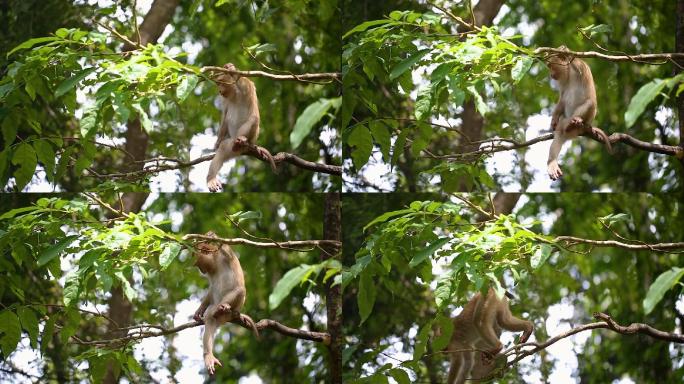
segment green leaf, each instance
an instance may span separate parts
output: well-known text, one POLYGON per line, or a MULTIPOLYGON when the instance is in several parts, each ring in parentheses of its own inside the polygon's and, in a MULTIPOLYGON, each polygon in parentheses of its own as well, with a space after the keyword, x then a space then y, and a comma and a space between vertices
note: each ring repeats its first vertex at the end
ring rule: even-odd
POLYGON ((522 56, 517 58, 516 62, 511 71, 511 75, 514 83, 518 83, 524 76, 528 71, 532 65, 534 61, 531 57, 527 56, 522 56))
POLYGON ((350 35, 359 32, 364 31, 370 27, 385 24, 393 25, 400 24, 395 21, 391 20, 384 19, 382 20, 376 20, 368 21, 358 25, 350 30, 342 36, 342 40, 346 38, 350 35))
POLYGON ((2 135, 4 142, 4 148, 6 149, 15 142, 18 129, 19 122, 17 121, 16 117, 10 114, 11 115, 6 116, 2 123, 2 135))
POLYGON ((376 297, 376 287, 371 274, 366 270, 364 270, 361 275, 357 297, 357 302, 361 319, 361 325, 366 320, 372 311, 376 297))
POLYGON ((482 97, 477 91, 475 87, 471 85, 467 87, 467 89, 471 94, 475 103, 477 111, 483 116, 488 112, 489 112, 489 108, 485 102, 482 97))
POLYGON ((122 272, 118 271, 114 275, 118 278, 122 285, 123 290, 126 297, 131 301, 133 301, 137 296, 136 292, 135 291, 128 280, 122 272))
POLYGON ((664 297, 665 293, 677 284, 684 274, 684 268, 673 267, 673 268, 659 275, 649 289, 643 302, 643 306, 645 314, 648 315, 664 297))
POLYGON ((439 351, 445 348, 448 344, 452 336, 454 327, 452 319, 446 316, 438 315, 436 320, 439 327, 441 331, 441 334, 433 340, 432 347, 434 351, 439 351))
POLYGON ((54 172, 55 168, 55 163, 56 155, 54 150, 52 146, 49 141, 45 140, 38 140, 33 143, 33 147, 37 156, 38 161, 43 164, 45 169, 46 175, 49 181, 53 181, 54 172))
POLYGON ((18 318, 11 310, 5 310, 0 313, 0 330, 3 334, 0 338, 0 347, 5 361, 9 355, 14 351, 18 343, 21 339, 21 326, 18 318))
POLYGON ((25 307, 21 307, 17 309, 17 313, 21 323, 22 327, 26 330, 29 335, 31 347, 35 349, 37 346, 39 329, 38 324, 38 320, 35 313, 31 308, 25 307))
POLYGON ((56 319, 55 314, 46 321, 44 326, 43 331, 41 338, 41 354, 45 354, 49 345, 52 341, 53 336, 54 332, 54 327, 56 319))
POLYGON ((432 320, 422 327, 419 333, 416 338, 416 342, 414 348, 413 360, 419 360, 426 352, 427 342, 432 326, 432 320))
POLYGON ((369 158, 371 155, 373 146, 371 133, 365 125, 361 124, 352 128, 352 130, 348 137, 347 141, 350 146, 356 147, 352 149, 351 156, 354 164, 357 170, 362 168, 367 163, 369 158))
POLYGON ((59 84, 55 91, 55 97, 59 97, 72 89, 82 80, 97 69, 94 67, 90 67, 92 68, 87 68, 76 72, 73 76, 69 78, 64 80, 63 82, 59 84))
POLYGON ((65 282, 63 292, 63 300, 65 306, 69 306, 77 302, 80 294, 80 286, 78 270, 73 269, 67 274, 65 278, 65 282))
POLYGON ((660 79, 654 79, 654 80, 642 86, 636 94, 631 100, 627 110, 624 115, 626 127, 629 128, 635 123, 637 119, 644 111, 646 107, 663 89, 667 82, 660 79))
POLYGON ((374 219, 366 225, 364 226, 363 230, 364 232, 369 228, 374 225, 385 221, 392 217, 402 215, 406 213, 410 213, 414 211, 411 209, 403 209, 402 210, 392 211, 390 212, 386 212, 379 216, 374 219))
POLYGON ((411 381, 409 376, 407 372, 400 368, 394 368, 388 371, 388 372, 391 377, 395 379, 395 381, 399 384, 411 384, 411 381))
POLYGON ((379 146, 383 155, 383 158, 386 162, 390 160, 390 156, 389 151, 390 151, 391 135, 389 129, 382 122, 378 121, 373 121, 369 123, 369 128, 375 141, 379 146))
POLYGON ((616 214, 610 214, 606 216, 598 218, 602 221, 606 223, 606 225, 610 226, 618 222, 628 222, 632 219, 630 214, 623 213, 620 213, 616 214))
POLYGON ((6 212, 0 216, 0 220, 11 218, 12 218, 21 213, 33 211, 39 209, 39 207, 37 206, 28 206, 24 207, 13 209, 7 212, 6 212))
POLYGON ((410 267, 414 267, 426 260, 431 256, 440 248, 445 244, 450 241, 450 238, 446 237, 436 240, 416 254, 412 259, 409 264, 410 267))
POLYGON ((547 244, 541 244, 536 250, 530 260, 531 266, 534 269, 536 269, 543 265, 548 259, 552 253, 553 249, 554 249, 551 245, 547 244))
POLYGON ((423 120, 428 117, 432 108, 431 87, 422 87, 418 92, 417 98, 414 107, 414 113, 415 117, 419 120, 423 120))
POLYGON ((290 139, 293 149, 296 149, 310 132, 315 124, 319 122, 323 116, 325 116, 331 106, 341 100, 341 98, 327 99, 322 98, 306 107, 300 116, 296 120, 294 128, 290 135, 290 139))
POLYGON ((177 256, 182 248, 180 244, 174 242, 170 242, 165 244, 163 249, 159 257, 159 261, 161 270, 165 270, 173 261, 177 256))
POLYGON ((430 49, 423 49, 414 53, 402 61, 394 67, 390 73, 389 78, 390 80, 394 80, 408 70, 419 61, 428 53, 432 50, 430 49))
POLYGON ((34 174, 37 164, 37 160, 35 152, 32 146, 25 142, 20 144, 14 152, 11 163, 18 166, 14 174, 17 190, 21 191, 30 181, 34 174))
POLYGON ((193 74, 188 75, 182 75, 181 80, 179 84, 176 89, 176 96, 180 102, 183 102, 195 88, 199 80, 197 76, 193 74))
POLYGON ((52 37, 43 37, 30 39, 22 43, 14 48, 8 53, 7 53, 6 57, 8 57, 13 53, 19 50, 26 49, 33 47, 34 45, 46 42, 61 40, 60 38, 50 36, 52 37))
POLYGON ((80 132, 83 138, 88 138, 94 135, 96 132, 95 128, 97 127, 98 113, 99 109, 96 107, 89 107, 84 113, 80 121, 80 132))
POLYGON ((51 261, 59 255, 66 248, 75 240, 80 236, 75 235, 71 235, 64 238, 57 243, 58 244, 53 245, 42 252, 38 259, 37 263, 39 267, 45 265, 51 261))
POLYGON ((308 275, 311 271, 311 266, 303 264, 288 271, 277 283, 273 291, 269 296, 269 309, 273 310, 278 307, 285 297, 287 297, 294 288, 303 281, 304 277, 308 275))

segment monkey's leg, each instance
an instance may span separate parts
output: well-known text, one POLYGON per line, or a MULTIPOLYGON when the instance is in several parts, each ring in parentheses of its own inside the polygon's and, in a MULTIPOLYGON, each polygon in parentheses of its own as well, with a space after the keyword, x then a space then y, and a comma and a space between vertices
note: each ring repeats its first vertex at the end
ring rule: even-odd
MULTIPOLYGON (((214 338, 216 330, 218 326, 218 322, 211 316, 206 316, 205 322, 205 326, 203 338, 203 351, 205 366, 210 375, 213 375, 215 372, 215 364, 222 366, 221 362, 213 355, 214 338)), ((213 312, 210 309, 209 313, 213 312)))
POLYGON ((219 146, 210 164, 209 171, 207 177, 207 186, 211 192, 218 192, 222 187, 221 183, 218 181, 217 176, 224 162, 238 155, 232 150, 233 144, 233 139, 225 139, 219 146))
POLYGON ((549 175, 552 180, 556 180, 560 178, 563 174, 558 164, 558 157, 564 143, 565 143, 566 139, 561 126, 561 129, 555 130, 553 140, 551 144, 549 155, 547 163, 547 171, 549 175))
POLYGON ((245 290, 241 287, 237 287, 231 291, 226 294, 221 300, 217 306, 213 316, 216 318, 221 317, 227 317, 223 315, 231 315, 233 310, 235 311, 239 311, 244 303, 246 294, 245 290))
MULTIPOLYGON (((463 350, 465 351, 460 351, 452 352, 452 359, 450 369, 448 375, 447 384, 463 384, 470 375, 473 365, 473 359, 472 352, 463 350)), ((459 346, 460 350, 465 346, 459 346)))

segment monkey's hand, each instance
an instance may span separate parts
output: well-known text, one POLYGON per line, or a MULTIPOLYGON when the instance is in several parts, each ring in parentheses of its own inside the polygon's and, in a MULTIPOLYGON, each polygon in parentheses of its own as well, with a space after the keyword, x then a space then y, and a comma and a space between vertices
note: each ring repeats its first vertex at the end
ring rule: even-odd
POLYGON ((550 177, 554 181, 559 179, 563 174, 557 162, 558 161, 553 161, 548 164, 547 170, 550 177))
POLYGON ((572 128, 582 128, 584 125, 584 121, 581 117, 577 116, 575 116, 569 121, 568 126, 568 130, 570 130, 572 128))
POLYGON ((217 359, 215 358, 213 354, 207 354, 204 356, 205 366, 209 374, 212 375, 215 373, 215 365, 218 364, 218 366, 222 367, 222 363, 217 359))
POLYGON ((203 322, 203 317, 204 313, 206 310, 206 308, 201 307, 200 306, 194 314, 193 317, 194 320, 199 322, 203 322))

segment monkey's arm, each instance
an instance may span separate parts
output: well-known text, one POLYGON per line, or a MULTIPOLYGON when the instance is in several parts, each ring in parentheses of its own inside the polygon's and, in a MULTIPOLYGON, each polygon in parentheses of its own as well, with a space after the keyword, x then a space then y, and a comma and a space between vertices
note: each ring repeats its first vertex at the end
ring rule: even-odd
POLYGON ((208 293, 202 300, 200 305, 193 316, 193 319, 197 321, 202 321, 203 316, 210 303, 210 297, 208 293))
POLYGON ((227 121, 228 119, 225 118, 225 109, 222 113, 222 119, 220 127, 218 133, 217 140, 214 146, 214 150, 217 150, 220 144, 229 134, 228 124, 227 121))
POLYGON ((560 118, 563 113, 564 108, 564 104, 562 100, 562 98, 556 105, 556 106, 553 111, 552 115, 551 126, 552 130, 556 130, 560 118))

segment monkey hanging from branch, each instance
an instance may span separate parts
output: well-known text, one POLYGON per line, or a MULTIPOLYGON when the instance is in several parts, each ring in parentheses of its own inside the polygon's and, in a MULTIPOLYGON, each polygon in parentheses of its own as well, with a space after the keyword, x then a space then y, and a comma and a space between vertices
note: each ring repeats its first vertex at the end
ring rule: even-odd
POLYGON ((520 338, 520 343, 525 343, 533 332, 533 323, 513 316, 509 308, 509 304, 506 297, 499 298, 493 289, 489 289, 488 293, 483 297, 478 291, 465 306, 460 314, 453 319, 454 330, 448 348, 451 362, 448 374, 447 384, 463 384, 467 380, 479 381, 489 379, 496 367, 494 359, 504 346, 499 339, 503 329, 514 332, 524 332, 520 338))

